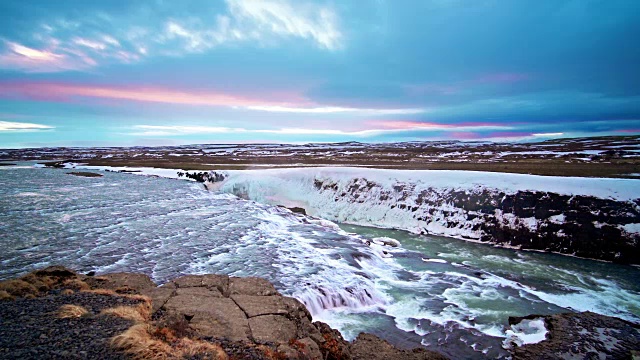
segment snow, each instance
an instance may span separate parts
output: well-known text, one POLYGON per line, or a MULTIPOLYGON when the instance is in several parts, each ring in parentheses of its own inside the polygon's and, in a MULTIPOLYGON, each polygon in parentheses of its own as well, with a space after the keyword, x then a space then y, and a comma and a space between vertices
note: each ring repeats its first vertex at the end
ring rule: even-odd
MULTIPOLYGON (((479 224, 484 220, 480 217, 469 220, 464 209, 442 200, 453 191, 463 191, 469 194, 478 194, 484 191, 496 193, 514 194, 519 191, 533 191, 572 195, 590 196, 621 201, 629 201, 637 198, 640 193, 640 179, 553 177, 519 174, 441 170, 398 170, 343 167, 325 168, 301 168, 250 170, 229 170, 227 179, 220 183, 209 184, 210 189, 231 193, 253 200, 274 205, 293 203, 306 209, 308 214, 333 221, 369 226, 400 229, 415 233, 426 233, 478 241, 482 235, 479 224), (420 206, 415 205, 421 196, 420 206)), ((497 210, 494 216, 504 225, 514 228, 523 227, 535 233, 540 225, 536 217, 519 218, 512 214, 497 210)), ((551 221, 561 223, 565 217, 557 214, 551 221)))
POLYGON ((523 320, 506 331, 507 338, 504 340, 503 345, 506 349, 511 349, 514 345, 519 346, 529 344, 534 344, 545 340, 547 332, 543 317, 530 320, 523 320))
MULTIPOLYGON (((136 175, 153 176, 178 179, 177 173, 184 170, 174 169, 167 169, 144 167, 120 167, 102 166, 80 165, 75 165, 75 169, 81 169, 103 171, 126 172, 131 173, 136 175)), ((190 179, 182 178, 183 179, 194 181, 190 179)))
POLYGON ((422 261, 426 262, 441 263, 446 264, 447 262, 446 260, 433 258, 422 258, 422 261))
POLYGON ((622 226, 622 229, 628 233, 640 233, 640 223, 632 223, 622 226))
POLYGON ((300 186, 312 185, 314 179, 330 179, 340 183, 346 183, 353 179, 362 178, 376 182, 386 188, 402 182, 416 185, 416 191, 428 188, 444 188, 462 190, 470 190, 483 188, 500 190, 506 193, 513 193, 526 190, 572 195, 592 196, 622 201, 634 200, 640 196, 640 181, 636 179, 561 177, 474 171, 440 170, 410 170, 334 167, 308 168, 269 169, 261 170, 227 170, 235 182, 246 181, 272 182, 300 186))

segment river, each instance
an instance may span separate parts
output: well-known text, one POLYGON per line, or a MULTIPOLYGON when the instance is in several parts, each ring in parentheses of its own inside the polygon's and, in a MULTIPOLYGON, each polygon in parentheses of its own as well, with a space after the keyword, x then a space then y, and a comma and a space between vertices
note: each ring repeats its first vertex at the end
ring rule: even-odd
POLYGON ((47 265, 61 264, 83 272, 133 271, 146 273, 159 284, 182 274, 220 273, 238 276, 260 276, 272 281, 282 294, 295 297, 304 302, 316 320, 325 321, 351 340, 361 331, 372 332, 403 348, 424 344, 453 358, 500 358, 509 355, 502 347, 509 316, 588 310, 640 323, 640 268, 551 254, 504 249, 445 237, 421 236, 402 231, 355 226, 294 214, 285 209, 240 199, 232 195, 207 191, 199 184, 189 181, 106 172, 99 178, 87 178, 68 175, 69 170, 34 168, 31 163, 0 168, 0 279, 10 278, 47 265), (383 245, 395 239, 401 246, 383 245))

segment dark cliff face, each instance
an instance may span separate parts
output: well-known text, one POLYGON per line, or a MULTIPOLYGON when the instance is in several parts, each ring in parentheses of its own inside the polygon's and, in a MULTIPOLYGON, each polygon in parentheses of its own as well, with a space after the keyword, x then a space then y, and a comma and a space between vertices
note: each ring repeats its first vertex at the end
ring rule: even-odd
POLYGON ((492 215, 491 206, 487 206, 482 213, 483 220, 481 241, 520 247, 526 249, 551 251, 583 257, 627 263, 638 263, 640 260, 638 247, 640 240, 638 235, 625 232, 619 226, 638 222, 640 214, 636 203, 618 201, 581 196, 572 196, 535 192, 519 192, 513 195, 504 195, 501 202, 493 207, 493 212, 499 210, 506 214, 512 214, 517 216, 515 226, 509 226, 499 221, 492 215), (517 219, 532 218, 537 219, 537 226, 532 228, 519 224, 517 219), (556 219, 563 216, 562 222, 556 219))
POLYGON ((620 201, 589 196, 573 196, 547 192, 523 191, 508 194, 494 189, 478 189, 464 191, 453 189, 430 189, 416 191, 415 184, 397 183, 391 188, 386 188, 374 182, 361 178, 354 179, 344 187, 328 179, 315 179, 314 186, 317 191, 331 194, 335 202, 364 203, 373 203, 377 206, 388 207, 389 211, 402 211, 414 219, 418 228, 425 234, 452 235, 462 238, 524 249, 548 251, 588 258, 635 264, 640 264, 640 234, 623 230, 624 225, 640 223, 640 198, 633 201, 620 201))

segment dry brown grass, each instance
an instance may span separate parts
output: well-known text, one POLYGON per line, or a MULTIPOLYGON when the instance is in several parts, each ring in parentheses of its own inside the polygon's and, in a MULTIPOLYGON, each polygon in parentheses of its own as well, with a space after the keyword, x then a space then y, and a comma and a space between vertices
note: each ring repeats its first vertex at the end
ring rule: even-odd
POLYGON ((46 292, 54 287, 57 281, 53 278, 48 276, 38 276, 33 273, 31 273, 24 276, 20 279, 30 284, 36 288, 41 292, 46 292))
POLYGON ((181 356, 189 358, 196 357, 199 359, 218 360, 228 359, 227 355, 222 348, 218 345, 202 341, 183 338, 176 343, 176 349, 181 356))
POLYGON ((89 290, 90 286, 85 282, 79 279, 70 279, 65 281, 64 281, 62 285, 63 287, 71 289, 80 291, 85 290, 89 290))
POLYGON ((136 324, 123 333, 112 338, 111 345, 115 348, 125 353, 133 359, 145 360, 148 359, 158 359, 158 360, 175 358, 172 349, 168 344, 153 338, 150 334, 150 324, 136 324))
POLYGON ((112 338, 111 345, 115 348, 126 353, 130 358, 140 360, 155 359, 159 360, 168 359, 181 359, 187 357, 197 357, 201 359, 222 360, 229 358, 220 346, 207 342, 185 338, 174 340, 171 345, 163 340, 156 338, 153 334, 158 332, 150 325, 145 323, 141 323, 133 326, 123 333, 112 338))
POLYGON ((70 295, 74 294, 74 290, 70 289, 65 289, 61 291, 61 295, 70 295))
POLYGON ((103 310, 101 311, 100 315, 111 315, 120 317, 129 320, 136 322, 144 322, 149 320, 151 316, 151 307, 147 302, 142 302, 135 306, 120 306, 103 310))
POLYGON ((69 304, 67 304, 60 307, 57 312, 57 317, 62 319, 65 318, 77 318, 88 315, 89 313, 87 309, 81 306, 69 304))
POLYGON ((9 300, 14 300, 15 298, 10 294, 6 291, 4 290, 0 290, 0 301, 9 300))
POLYGON ((16 297, 24 297, 27 295, 34 295, 38 294, 38 289, 31 284, 23 280, 19 279, 15 279, 11 280, 0 282, 0 290, 6 291, 9 294, 16 297))

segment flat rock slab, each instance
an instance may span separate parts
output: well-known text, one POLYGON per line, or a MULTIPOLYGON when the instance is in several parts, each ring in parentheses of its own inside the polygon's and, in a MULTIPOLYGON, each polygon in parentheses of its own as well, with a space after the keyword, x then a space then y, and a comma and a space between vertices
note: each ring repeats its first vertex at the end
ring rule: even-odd
POLYGON ((175 290, 177 296, 182 296, 203 297, 223 297, 223 295, 215 288, 211 290, 203 287, 197 287, 195 288, 179 288, 175 290))
POLYGON ((263 342, 286 343, 290 340, 296 338, 297 334, 297 328, 294 322, 283 316, 277 315, 261 315, 249 319, 249 324, 253 338, 257 342, 263 342))
POLYGON ((149 297, 152 301, 152 314, 159 310, 166 303, 170 297, 174 294, 175 290, 170 288, 163 288, 160 287, 156 288, 150 288, 142 290, 141 294, 149 297))
POLYGON ((275 315, 287 315, 289 312, 289 307, 282 296, 263 296, 241 295, 231 295, 231 297, 236 303, 246 314, 250 318, 257 316, 270 314, 275 315))
POLYGON ((198 287, 202 287, 202 276, 200 275, 187 275, 174 279, 172 282, 179 288, 198 287))
POLYGON ((177 278, 171 282, 178 288, 203 287, 210 289, 217 289, 222 295, 228 296, 229 282, 229 277, 226 275, 206 274, 208 275, 188 275, 177 278))
POLYGON ((242 295, 265 296, 279 295, 274 286, 270 282, 265 279, 254 277, 239 278, 233 277, 229 279, 229 295, 242 295))
POLYGON ((169 298, 164 307, 169 315, 183 316, 197 332, 203 336, 208 337, 225 338, 230 340, 237 341, 245 340, 249 339, 250 333, 249 325, 245 314, 236 304, 232 299, 222 297, 220 293, 203 288, 181 289, 180 288, 175 291, 183 293, 169 298))
POLYGON ((106 280, 101 286, 108 289, 115 289, 123 287, 127 287, 135 290, 139 292, 143 291, 145 289, 154 288, 157 286, 147 275, 135 273, 112 273, 96 277, 97 278, 104 279, 106 280))

